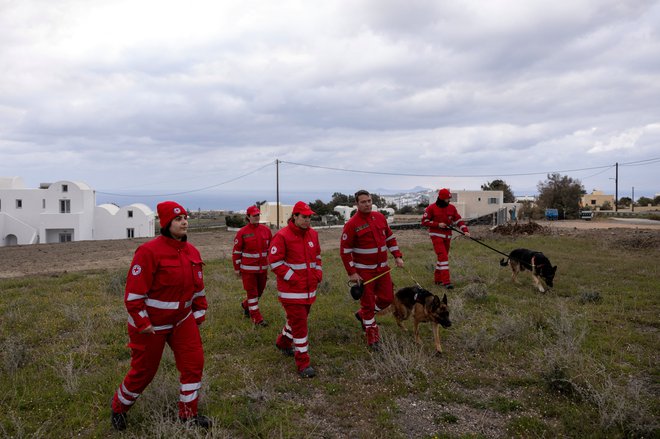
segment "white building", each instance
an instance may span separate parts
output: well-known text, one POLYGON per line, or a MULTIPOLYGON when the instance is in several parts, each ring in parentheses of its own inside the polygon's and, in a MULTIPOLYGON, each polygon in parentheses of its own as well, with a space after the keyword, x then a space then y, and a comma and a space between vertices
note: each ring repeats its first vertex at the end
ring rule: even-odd
POLYGON ((61 181, 51 184, 41 184, 38 189, 26 188, 21 177, 0 177, 0 246, 106 239, 119 239, 154 236, 154 212, 145 204, 134 204, 120 208, 114 205, 107 204, 96 206, 95 191, 84 183, 69 181, 61 181))

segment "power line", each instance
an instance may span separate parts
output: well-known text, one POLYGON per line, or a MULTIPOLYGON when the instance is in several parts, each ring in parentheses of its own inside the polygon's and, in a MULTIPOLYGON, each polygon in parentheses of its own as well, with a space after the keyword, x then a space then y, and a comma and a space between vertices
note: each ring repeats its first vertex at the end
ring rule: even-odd
MULTIPOLYGON (((470 178, 505 177, 543 175, 558 173, 573 172, 595 170, 604 170, 611 169, 614 165, 609 165, 572 169, 525 173, 499 174, 474 174, 452 175, 428 174, 421 174, 401 173, 359 170, 343 168, 339 168, 308 164, 292 162, 282 160, 279 162, 299 166, 345 172, 380 175, 398 176, 421 177, 452 178, 470 178)), ((660 160, 659 158, 649 160, 660 160)), ((639 162, 630 162, 630 164, 635 163, 639 162)))
POLYGON ((174 193, 160 194, 124 194, 105 192, 101 191, 97 191, 97 193, 105 195, 119 196, 128 197, 160 197, 173 196, 187 194, 206 190, 224 185, 246 177, 255 173, 267 167, 272 165, 274 163, 268 163, 260 167, 249 172, 233 178, 219 183, 201 188, 178 192, 174 193))

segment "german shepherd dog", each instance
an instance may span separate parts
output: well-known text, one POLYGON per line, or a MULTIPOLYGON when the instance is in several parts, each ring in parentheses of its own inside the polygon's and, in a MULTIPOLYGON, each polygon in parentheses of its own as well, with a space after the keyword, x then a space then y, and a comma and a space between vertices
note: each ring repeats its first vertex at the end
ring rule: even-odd
POLYGON ((442 354, 439 331, 439 325, 448 328, 452 325, 449 316, 449 311, 446 293, 442 299, 419 286, 400 288, 395 294, 391 308, 398 326, 405 331, 408 330, 403 326, 403 322, 413 315, 414 333, 416 342, 421 344, 421 339, 419 335, 419 323, 424 322, 431 322, 433 326, 433 332, 435 345, 435 349, 438 354, 442 354))
POLYGON ((512 270, 512 280, 517 283, 517 276, 519 272, 527 270, 531 272, 535 285, 541 293, 545 292, 542 282, 543 280, 548 288, 553 288, 553 280, 558 266, 552 266, 549 260, 543 253, 523 248, 519 248, 511 251, 507 259, 502 258, 500 262, 500 266, 505 266, 510 265, 512 270))

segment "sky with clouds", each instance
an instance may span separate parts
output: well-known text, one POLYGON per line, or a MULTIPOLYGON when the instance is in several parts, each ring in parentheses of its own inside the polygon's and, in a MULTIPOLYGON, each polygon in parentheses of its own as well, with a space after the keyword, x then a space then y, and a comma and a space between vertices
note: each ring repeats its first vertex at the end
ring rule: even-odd
POLYGON ((490 1, 361 0, 313 1, 137 0, 0 0, 0 176, 21 176, 28 187, 60 180, 82 181, 121 205, 123 193, 175 197, 253 194, 274 199, 277 159, 281 192, 313 198, 338 191, 426 188, 479 189, 481 184, 501 177, 518 195, 532 194, 549 171, 579 179, 588 192, 595 188, 614 194, 615 162, 619 163, 619 196, 652 196, 660 191, 660 1, 626 0, 512 0, 490 1))

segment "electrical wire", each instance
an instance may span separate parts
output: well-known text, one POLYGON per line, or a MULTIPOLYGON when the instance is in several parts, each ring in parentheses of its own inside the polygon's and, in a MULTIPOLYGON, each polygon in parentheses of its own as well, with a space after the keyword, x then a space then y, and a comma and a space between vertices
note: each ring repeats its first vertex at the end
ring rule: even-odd
POLYGON ((469 178, 504 177, 524 176, 537 175, 544 175, 556 173, 576 172, 580 171, 599 170, 605 170, 610 169, 615 165, 608 165, 573 169, 524 173, 500 174, 471 174, 455 175, 433 174, 421 174, 399 173, 390 172, 368 171, 342 168, 338 168, 292 162, 280 160, 280 163, 284 163, 299 166, 322 169, 337 171, 356 173, 381 175, 398 176, 421 177, 452 178, 469 178))
POLYGON ((101 191, 97 191, 98 194, 117 196, 130 197, 161 197, 181 195, 186 194, 203 191, 224 185, 246 177, 255 173, 269 166, 273 165, 272 161, 271 163, 266 164, 247 173, 241 175, 219 183, 201 188, 178 192, 173 193, 159 194, 124 194, 105 192, 101 191))

